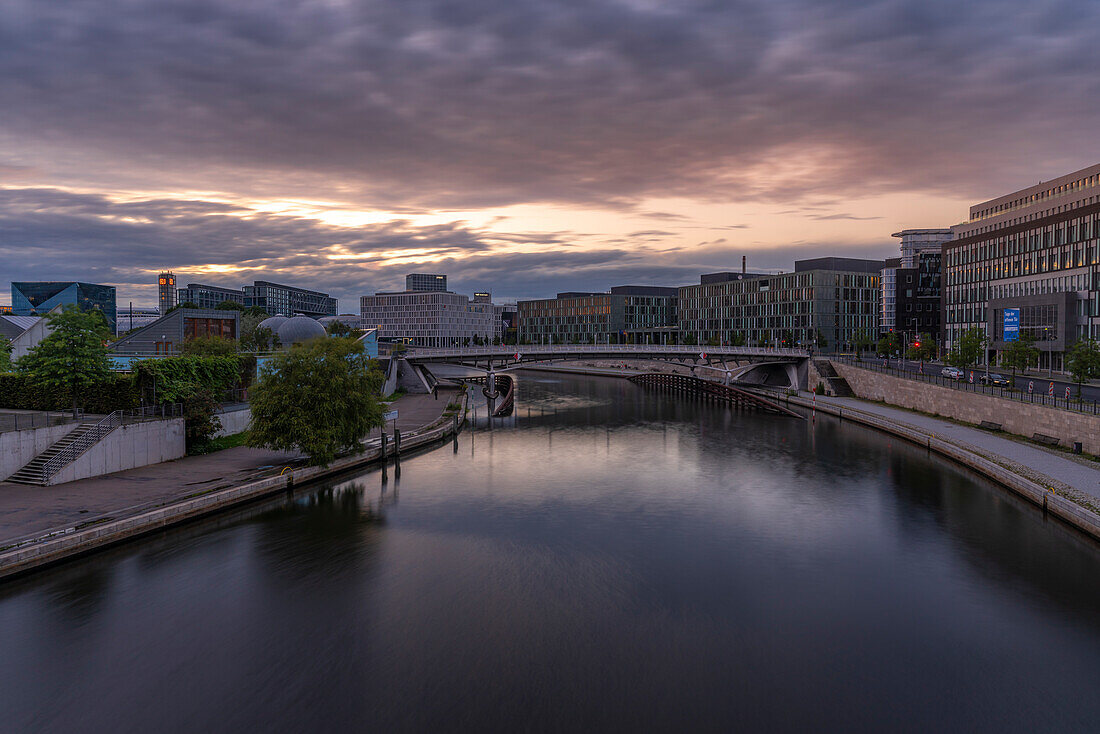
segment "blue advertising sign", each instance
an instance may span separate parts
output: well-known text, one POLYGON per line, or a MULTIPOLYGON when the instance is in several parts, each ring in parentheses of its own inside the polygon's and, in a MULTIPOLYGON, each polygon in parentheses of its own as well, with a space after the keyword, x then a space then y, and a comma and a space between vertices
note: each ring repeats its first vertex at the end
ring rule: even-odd
POLYGON ((1006 342, 1016 341, 1019 336, 1020 308, 1006 308, 1003 312, 1003 340, 1006 342))

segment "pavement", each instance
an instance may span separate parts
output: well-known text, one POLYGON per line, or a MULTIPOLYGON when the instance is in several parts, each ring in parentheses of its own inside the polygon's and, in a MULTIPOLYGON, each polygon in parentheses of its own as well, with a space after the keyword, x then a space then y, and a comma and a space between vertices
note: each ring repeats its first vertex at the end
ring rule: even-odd
POLYGON ((1100 463, 1085 457, 1075 456, 976 428, 902 409, 853 398, 846 398, 817 395, 817 401, 874 414, 951 442, 987 457, 1028 478, 1035 479, 1037 474, 1048 477, 1063 490, 1073 490, 1067 494, 1075 500, 1084 500, 1092 506, 1100 506, 1100 463), (1073 492, 1080 493, 1084 497, 1074 497, 1073 492))
MULTIPOLYGON (((21 540, 75 527, 80 524, 118 518, 187 498, 196 494, 239 484, 281 471, 283 467, 304 462, 306 457, 298 453, 236 447, 200 456, 192 456, 102 476, 46 487, 0 482, 0 547, 21 540)), ((405 395, 392 403, 389 408, 398 410, 399 419, 387 423, 386 430, 391 433, 395 426, 405 433, 437 420, 455 392, 440 388, 437 399, 430 395, 405 395)), ((378 438, 377 430, 368 438, 378 438)))

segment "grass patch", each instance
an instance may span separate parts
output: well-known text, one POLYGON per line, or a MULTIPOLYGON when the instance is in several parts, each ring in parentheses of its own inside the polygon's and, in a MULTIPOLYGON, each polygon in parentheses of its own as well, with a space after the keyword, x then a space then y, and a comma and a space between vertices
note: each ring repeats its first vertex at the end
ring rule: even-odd
POLYGON ((202 455, 240 446, 244 446, 247 442, 248 434, 247 430, 242 432, 216 438, 209 441, 201 445, 192 447, 188 452, 188 455, 202 455))

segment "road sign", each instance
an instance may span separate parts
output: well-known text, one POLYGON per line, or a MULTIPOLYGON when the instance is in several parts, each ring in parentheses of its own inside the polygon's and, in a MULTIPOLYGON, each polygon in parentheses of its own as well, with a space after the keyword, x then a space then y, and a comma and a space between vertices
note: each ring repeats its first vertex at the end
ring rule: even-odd
POLYGON ((518 352, 514 354, 514 359, 515 361, 519 361, 521 357, 520 352, 519 354, 518 352))
POLYGON ((1048 389, 1048 396, 1054 397, 1054 383, 1050 381, 1048 389))
POLYGON ((704 352, 700 352, 699 354, 699 358, 701 359, 705 359, 707 356, 708 355, 704 352))
POLYGON ((1003 312, 1003 342, 1010 342, 1018 340, 1019 334, 1020 308, 1006 308, 1003 312))
POLYGON ((1028 394, 1032 394, 1034 390, 1034 381, 1029 381, 1028 384, 1028 394))
POLYGON ((383 413, 383 420, 387 421, 391 420, 395 420, 398 418, 399 410, 393 410, 383 413))
POLYGON ((974 382, 974 372, 970 370, 969 375, 969 383, 973 384, 974 382))
POLYGON ((1070 399, 1070 388, 1068 385, 1065 390, 1065 399, 1068 400, 1070 399))

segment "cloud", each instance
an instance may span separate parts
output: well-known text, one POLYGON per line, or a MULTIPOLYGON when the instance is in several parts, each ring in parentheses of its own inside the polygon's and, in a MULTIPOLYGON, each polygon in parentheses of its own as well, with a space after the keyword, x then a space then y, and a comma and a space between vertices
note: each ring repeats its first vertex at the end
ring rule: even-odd
POLYGON ((0 155, 7 165, 41 167, 45 181, 93 179, 95 185, 265 193, 317 192, 380 207, 477 208, 529 202, 559 202, 630 208, 649 195, 712 200, 794 200, 801 197, 921 189, 995 193, 1092 162, 1100 152, 1091 124, 1100 112, 1100 82, 1090 66, 1100 5, 1068 1, 982 0, 950 5, 919 0, 758 0, 562 3, 555 0, 409 0, 382 2, 85 0, 77 4, 11 0, 0 6, 0 155))
POLYGON ((868 221, 882 219, 880 216, 858 216, 847 213, 837 213, 828 215, 818 214, 805 215, 810 219, 817 221, 854 220, 852 221, 868 221))

